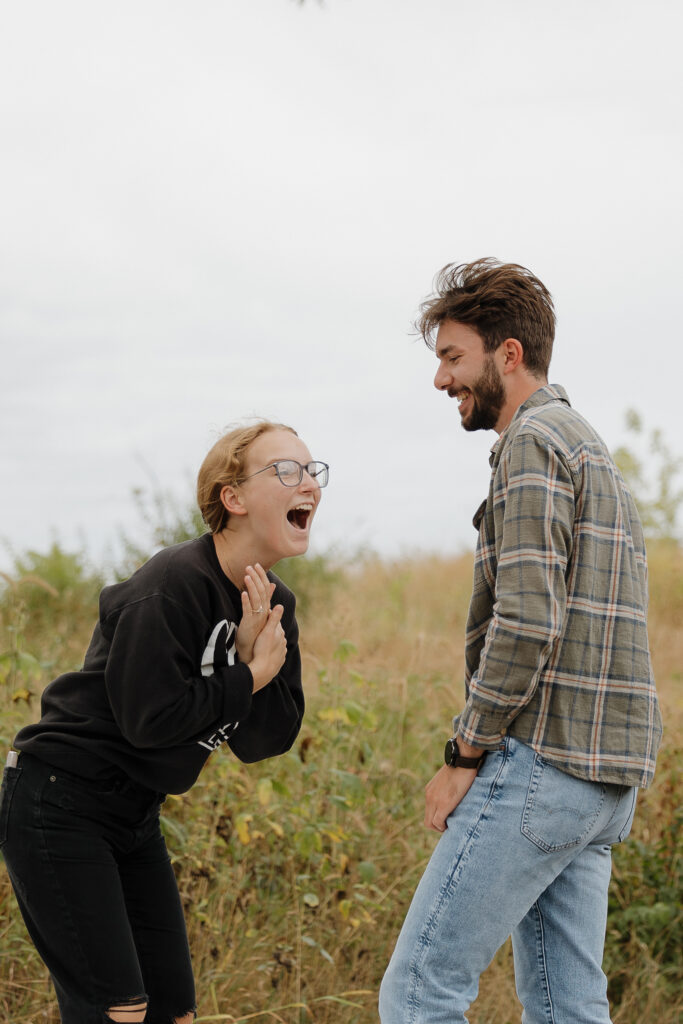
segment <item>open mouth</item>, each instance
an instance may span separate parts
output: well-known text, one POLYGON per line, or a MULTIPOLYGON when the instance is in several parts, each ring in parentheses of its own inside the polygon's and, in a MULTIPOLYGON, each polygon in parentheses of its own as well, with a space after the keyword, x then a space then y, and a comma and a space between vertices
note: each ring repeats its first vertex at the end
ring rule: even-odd
POLYGON ((457 400, 458 404, 458 409, 462 412, 470 397, 471 397, 471 393, 468 389, 464 389, 454 394, 454 396, 457 400))
POLYGON ((306 530, 309 520, 313 510, 313 505, 310 503, 303 503, 287 511, 287 518, 288 522, 297 529, 302 531, 306 530))

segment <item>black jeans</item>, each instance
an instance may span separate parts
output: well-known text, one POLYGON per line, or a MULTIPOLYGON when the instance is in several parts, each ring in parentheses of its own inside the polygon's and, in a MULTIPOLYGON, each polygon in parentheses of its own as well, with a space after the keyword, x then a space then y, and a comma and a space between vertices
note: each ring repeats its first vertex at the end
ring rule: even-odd
POLYGON ((161 796, 127 781, 104 788, 21 753, 17 767, 4 769, 0 807, 0 844, 24 921, 39 953, 52 975, 64 1024, 103 1024, 109 1008, 146 1001, 148 1024, 167 1024, 195 1009, 195 993, 186 931, 178 890, 159 824, 161 796))

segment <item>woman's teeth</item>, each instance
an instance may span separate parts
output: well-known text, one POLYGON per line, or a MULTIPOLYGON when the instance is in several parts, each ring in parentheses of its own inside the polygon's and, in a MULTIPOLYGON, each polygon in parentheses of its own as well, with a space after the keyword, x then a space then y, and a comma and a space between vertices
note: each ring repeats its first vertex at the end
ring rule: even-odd
POLYGON ((298 529, 303 530, 305 529, 310 515, 313 509, 313 503, 301 503, 288 511, 287 518, 290 523, 298 529))

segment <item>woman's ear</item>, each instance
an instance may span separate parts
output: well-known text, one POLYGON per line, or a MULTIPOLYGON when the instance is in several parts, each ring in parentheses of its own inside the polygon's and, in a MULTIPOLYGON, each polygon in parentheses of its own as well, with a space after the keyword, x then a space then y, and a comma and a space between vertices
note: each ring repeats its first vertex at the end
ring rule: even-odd
POLYGON ((233 485, 225 485, 220 492, 220 500, 230 515, 245 515, 247 511, 243 504, 238 491, 233 485))

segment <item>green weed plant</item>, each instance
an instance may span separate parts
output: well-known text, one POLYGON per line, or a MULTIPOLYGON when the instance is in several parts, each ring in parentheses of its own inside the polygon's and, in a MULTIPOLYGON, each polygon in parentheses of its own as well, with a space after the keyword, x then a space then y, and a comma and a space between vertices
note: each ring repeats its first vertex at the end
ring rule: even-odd
MULTIPOLYGON (((424 785, 437 768, 451 718, 462 699, 462 631, 471 576, 471 557, 456 559, 407 559, 392 565, 369 558, 346 567, 324 558, 296 560, 282 572, 298 594, 307 708, 300 739, 286 756, 250 766, 241 765, 225 747, 213 754, 191 793, 166 799, 162 819, 187 918, 198 987, 200 1022, 278 1021, 282 1024, 375 1024, 377 989, 409 903, 436 839, 421 826, 424 785)), ((656 674, 669 716, 655 785, 640 797, 632 839, 615 849, 605 957, 615 1024, 674 1024, 683 1018, 682 973, 680 755, 679 671, 683 626, 683 597, 676 579, 681 552, 652 556, 653 635, 668 638, 654 649, 656 674)), ((38 717, 38 695, 50 679, 82 658, 95 620, 101 577, 78 555, 68 556, 57 547, 44 557, 28 555, 0 585, 0 671, 3 744, 8 745, 19 726, 38 717)), ((19 1024, 56 1024, 59 1016, 46 973, 29 940, 3 870, 0 875, 0 1018, 19 1024)), ((483 977, 480 996, 470 1012, 470 1024, 512 1024, 519 1021, 508 943, 483 977)))

